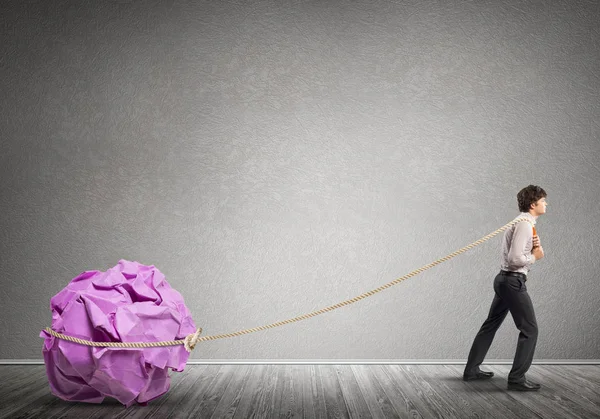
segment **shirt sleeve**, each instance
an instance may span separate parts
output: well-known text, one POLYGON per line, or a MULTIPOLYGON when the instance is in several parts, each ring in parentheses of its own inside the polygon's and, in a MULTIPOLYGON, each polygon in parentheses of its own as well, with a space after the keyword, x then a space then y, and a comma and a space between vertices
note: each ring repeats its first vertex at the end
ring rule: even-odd
POLYGON ((528 267, 535 262, 535 257, 531 254, 530 250, 525 250, 529 241, 533 236, 532 228, 529 222, 524 221, 516 224, 513 234, 508 255, 508 260, 510 265, 516 268, 528 267))

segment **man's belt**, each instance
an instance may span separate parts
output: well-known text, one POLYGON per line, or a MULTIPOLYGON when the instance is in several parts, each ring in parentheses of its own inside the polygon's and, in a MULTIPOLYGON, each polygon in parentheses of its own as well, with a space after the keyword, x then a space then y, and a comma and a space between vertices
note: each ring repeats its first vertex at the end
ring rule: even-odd
POLYGON ((527 279, 527 275, 523 273, 501 270, 500 273, 500 275, 517 277, 523 279, 525 282, 527 279))

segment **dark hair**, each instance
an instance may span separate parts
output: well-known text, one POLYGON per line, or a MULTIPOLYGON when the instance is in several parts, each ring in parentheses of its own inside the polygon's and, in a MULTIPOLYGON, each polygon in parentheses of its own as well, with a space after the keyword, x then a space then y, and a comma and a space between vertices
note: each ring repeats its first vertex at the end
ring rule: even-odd
POLYGON ((547 195, 543 188, 533 185, 529 185, 522 189, 517 195, 517 200, 520 212, 528 212, 530 209, 530 205, 533 204, 542 198, 547 197, 547 195))

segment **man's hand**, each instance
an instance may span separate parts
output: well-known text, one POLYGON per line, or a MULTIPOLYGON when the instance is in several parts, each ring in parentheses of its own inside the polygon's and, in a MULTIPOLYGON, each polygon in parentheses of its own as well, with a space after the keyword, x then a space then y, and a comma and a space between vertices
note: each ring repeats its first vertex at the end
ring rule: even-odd
POLYGON ((540 243, 539 236, 535 235, 534 237, 533 235, 533 244, 532 248, 535 248, 540 246, 540 243))
POLYGON ((542 247, 540 245, 532 250, 532 253, 536 259, 537 260, 542 259, 544 256, 544 252, 542 247))

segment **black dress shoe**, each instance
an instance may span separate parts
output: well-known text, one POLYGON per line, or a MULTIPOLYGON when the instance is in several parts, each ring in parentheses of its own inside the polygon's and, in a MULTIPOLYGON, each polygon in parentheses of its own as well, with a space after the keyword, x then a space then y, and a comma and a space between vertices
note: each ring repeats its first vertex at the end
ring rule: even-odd
POLYGON ((479 371, 475 374, 463 375, 463 381, 468 381, 481 380, 493 378, 494 374, 493 372, 479 371))
POLYGON ((508 382, 507 390, 526 391, 536 391, 540 389, 542 385, 535 383, 526 380, 522 383, 514 383, 508 382))

